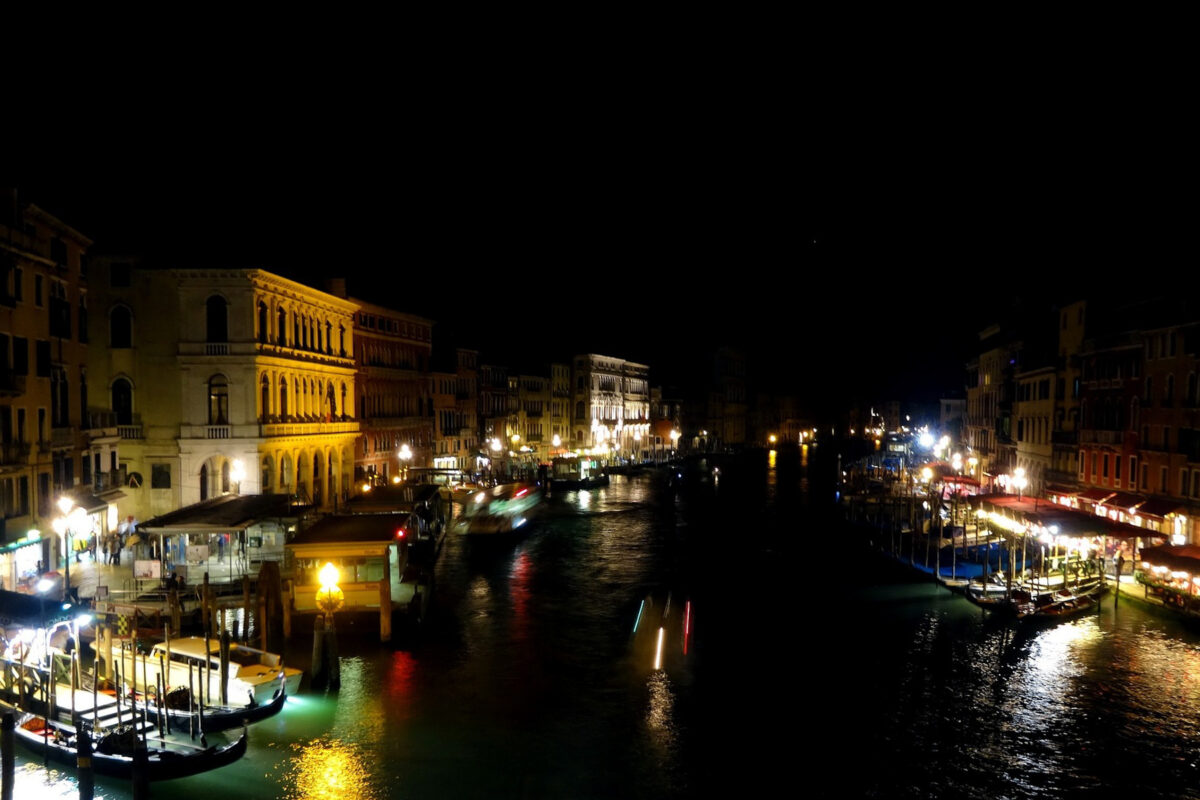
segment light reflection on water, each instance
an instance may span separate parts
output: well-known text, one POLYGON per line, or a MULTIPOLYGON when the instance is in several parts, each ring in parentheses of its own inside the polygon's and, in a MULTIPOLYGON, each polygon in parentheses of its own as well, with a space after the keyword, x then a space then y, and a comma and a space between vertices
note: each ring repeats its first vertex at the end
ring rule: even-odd
POLYGON ((838 710, 865 723, 855 734, 880 767, 868 774, 843 775, 839 791, 870 796, 1057 797, 1130 791, 1146 797, 1197 797, 1200 789, 1200 631, 1124 598, 1114 611, 1111 594, 1097 613, 1039 628, 990 620, 963 600, 924 583, 865 586, 854 594, 854 608, 871 614, 855 616, 845 658, 852 666, 833 688, 833 694, 851 704, 838 710))
POLYGON ((281 783, 287 790, 282 796, 288 800, 345 800, 350 797, 371 800, 379 796, 375 789, 372 772, 367 769, 357 747, 329 738, 323 738, 309 742, 292 744, 293 756, 281 783))
MULTIPOLYGON (((631 651, 629 632, 637 602, 652 590, 661 604, 672 588, 680 539, 675 494, 661 496, 654 480, 614 477, 612 486, 551 498, 526 537, 489 551, 468 552, 463 541, 449 538, 437 565, 431 627, 416 641, 399 636, 392 645, 380 645, 374 623, 356 641, 339 621, 341 686, 338 692, 313 692, 306 681, 279 716, 251 726, 247 757, 217 772, 154 785, 151 795, 184 800, 223 798, 370 798, 374 800, 458 797, 676 797, 686 783, 684 757, 692 712, 690 658, 682 655, 682 615, 686 593, 677 589, 669 617, 663 671, 650 674, 650 659, 631 651)), ((312 640, 300 634, 288 642, 285 660, 308 671, 312 640)), ((98 797, 129 800, 129 785, 98 780, 98 797)), ((61 781, 70 797, 76 794, 73 778, 61 781)), ((42 789, 34 797, 56 796, 42 789)))

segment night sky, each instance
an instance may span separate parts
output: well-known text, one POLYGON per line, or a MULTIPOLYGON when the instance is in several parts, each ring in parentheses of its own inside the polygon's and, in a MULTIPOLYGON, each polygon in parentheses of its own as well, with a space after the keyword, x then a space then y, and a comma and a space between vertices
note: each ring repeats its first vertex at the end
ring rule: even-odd
POLYGON ((494 136, 469 128, 429 128, 400 141, 377 129, 324 141, 308 162, 303 146, 318 144, 313 133, 283 147, 262 130, 162 164, 135 149, 81 153, 69 168, 34 166, 6 182, 95 240, 96 252, 139 252, 162 264, 261 267, 319 286, 326 277, 346 277, 350 293, 437 320, 436 341, 480 348, 483 359, 528 368, 580 352, 600 352, 650 363, 655 383, 683 382, 704 371, 707 352, 724 343, 745 348, 759 384, 793 391, 827 409, 851 397, 932 399, 963 384, 963 363, 980 327, 1012 307, 1037 308, 1080 296, 1195 287, 1191 211, 1161 191, 1162 173, 1153 152, 1096 167, 1110 141, 1016 134, 1002 125, 982 139, 957 131, 904 128, 888 139, 858 116, 831 122, 815 134, 785 108, 761 104, 732 122, 696 105, 667 106, 615 119, 575 104, 550 128, 507 117, 480 121, 494 136))

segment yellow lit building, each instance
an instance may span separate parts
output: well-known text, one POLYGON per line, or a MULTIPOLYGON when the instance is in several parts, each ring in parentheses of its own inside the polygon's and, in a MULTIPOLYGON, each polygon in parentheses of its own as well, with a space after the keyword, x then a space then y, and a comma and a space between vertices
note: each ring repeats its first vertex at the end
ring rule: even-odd
POLYGON ((89 396, 94 404, 114 414, 121 437, 121 456, 139 517, 148 518, 224 493, 287 493, 323 509, 332 509, 352 492, 355 441, 360 433, 356 418, 353 316, 358 304, 266 271, 254 269, 145 269, 110 260, 96 266, 96 307, 91 319, 91 337, 98 345, 89 370, 89 396))

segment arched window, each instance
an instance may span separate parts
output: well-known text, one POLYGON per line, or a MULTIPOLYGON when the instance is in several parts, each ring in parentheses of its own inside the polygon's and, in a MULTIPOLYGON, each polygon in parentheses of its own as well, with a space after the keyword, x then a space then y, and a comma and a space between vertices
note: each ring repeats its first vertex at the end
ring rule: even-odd
POLYGON ((112 410, 116 417, 117 425, 132 425, 132 387, 129 381, 123 378, 117 378, 111 386, 112 404, 112 410))
POLYGON ((258 304, 258 341, 264 344, 268 342, 268 309, 264 302, 260 301, 258 304))
POLYGON ((290 455, 284 454, 281 459, 280 464, 280 471, 279 482, 280 488, 286 492, 290 492, 292 485, 292 481, 293 473, 290 455))
POLYGON ((228 342, 227 315, 227 304, 224 298, 218 295, 214 295, 209 297, 206 303, 206 329, 208 342, 228 342))
POLYGON ((325 400, 325 406, 324 411, 327 418, 332 419, 336 414, 336 400, 335 389, 331 380, 327 385, 325 400))
POLYGON ((345 326, 339 325, 339 340, 340 344, 339 355, 342 357, 346 357, 345 326))
POLYGON ((124 306, 115 306, 110 313, 110 348, 131 348, 132 332, 132 316, 130 310, 124 306))
POLYGON ((279 413, 281 421, 285 421, 289 414, 288 401, 288 388, 286 378, 281 376, 279 386, 279 413))
POLYGON ((263 457, 261 468, 261 477, 260 492, 263 494, 269 494, 273 492, 272 473, 272 463, 270 455, 263 457))
POLYGON ((287 324, 287 314, 285 309, 280 308, 277 313, 277 344, 280 346, 286 346, 287 324))
POLYGON ((299 313, 293 313, 293 331, 294 333, 292 346, 295 348, 300 348, 302 343, 301 324, 301 319, 299 313))
POLYGON ((260 380, 260 419, 265 422, 270 415, 270 383, 265 373, 260 380))
POLYGON ((199 476, 200 500, 202 501, 208 499, 209 488, 208 483, 208 466, 206 464, 201 467, 199 476))
POLYGON ((327 321, 325 325, 325 334, 324 351, 328 354, 332 354, 332 346, 331 342, 332 336, 332 324, 327 321))
POLYGON ((347 416, 347 410, 348 388, 346 384, 342 382, 341 389, 341 414, 343 417, 347 416))
POLYGON ((218 375, 212 377, 209 382, 209 398, 208 425, 224 425, 229 424, 228 403, 228 385, 224 376, 218 375))

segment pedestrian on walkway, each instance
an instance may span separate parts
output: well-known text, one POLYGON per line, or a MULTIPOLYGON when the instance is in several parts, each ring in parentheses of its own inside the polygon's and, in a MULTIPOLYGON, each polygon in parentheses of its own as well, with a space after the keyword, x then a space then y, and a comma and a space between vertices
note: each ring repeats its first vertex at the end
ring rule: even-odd
POLYGON ((115 535, 111 539, 109 552, 112 566, 113 565, 119 566, 120 560, 119 556, 120 548, 120 540, 119 536, 115 535))
POLYGON ((218 556, 218 562, 223 561, 223 557, 225 546, 225 534, 220 534, 217 536, 218 556))
POLYGON ((93 532, 89 540, 89 552, 92 562, 96 564, 97 542, 97 535, 93 532))

